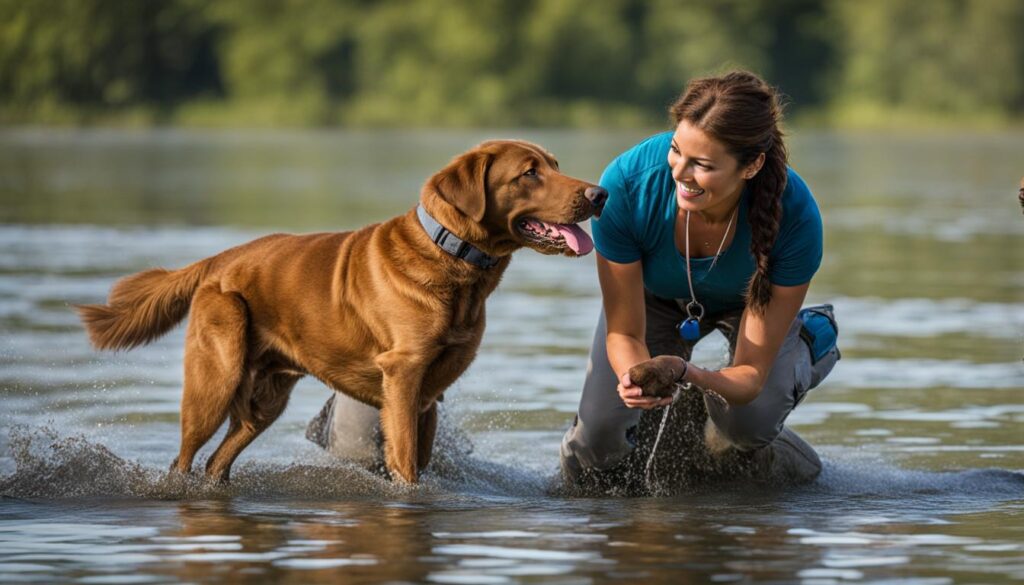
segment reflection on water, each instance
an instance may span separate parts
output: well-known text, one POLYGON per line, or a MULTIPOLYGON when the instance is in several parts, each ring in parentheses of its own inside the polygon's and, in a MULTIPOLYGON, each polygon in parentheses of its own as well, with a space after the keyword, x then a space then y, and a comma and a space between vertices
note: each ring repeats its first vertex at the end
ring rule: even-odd
MULTIPOLYGON (((520 252, 488 306, 488 329, 477 361, 449 393, 439 450, 421 488, 398 488, 370 472, 331 459, 303 440, 303 427, 328 394, 317 382, 303 380, 283 417, 240 458, 229 487, 165 476, 176 449, 183 329, 150 346, 122 355, 92 353, 68 304, 101 300, 115 278, 150 265, 178 266, 273 230, 352 228, 409 209, 423 180, 448 158, 492 133, 254 133, 10 131, 0 137, 0 274, 0 582, 146 583, 214 581, 508 583, 682 582, 847 582, 909 579, 922 583, 1007 582, 1024 578, 1024 399, 1024 237, 1015 193, 1024 138, 1006 135, 913 137, 821 134, 794 136, 793 162, 815 191, 825 216, 828 253, 809 300, 836 304, 844 359, 789 419, 827 461, 824 474, 814 485, 789 492, 750 491, 741 486, 660 499, 567 499, 554 494, 558 441, 575 408, 599 301, 593 263, 520 252)), ((563 170, 595 179, 606 161, 641 135, 530 131, 501 133, 539 141, 559 156, 563 170)), ((720 365, 726 349, 721 339, 698 347, 697 361, 720 365)))
POLYGON ((981 536, 969 527, 988 524, 1013 513, 1004 501, 1019 496, 1023 481, 1004 472, 959 473, 955 477, 890 469, 822 479, 821 484, 797 493, 694 494, 685 498, 653 500, 561 500, 540 497, 489 497, 466 494, 409 494, 402 499, 352 496, 336 501, 305 501, 298 493, 275 500, 242 498, 163 502, 114 499, 7 503, 0 531, 0 569, 19 578, 50 582, 55 575, 95 577, 87 582, 215 581, 229 575, 245 575, 247 579, 292 582, 374 582, 507 583, 536 578, 565 583, 567 575, 590 582, 678 582, 682 573, 699 583, 711 581, 820 579, 871 580, 891 575, 942 576, 984 583, 1020 575, 1021 529, 994 529, 981 536))

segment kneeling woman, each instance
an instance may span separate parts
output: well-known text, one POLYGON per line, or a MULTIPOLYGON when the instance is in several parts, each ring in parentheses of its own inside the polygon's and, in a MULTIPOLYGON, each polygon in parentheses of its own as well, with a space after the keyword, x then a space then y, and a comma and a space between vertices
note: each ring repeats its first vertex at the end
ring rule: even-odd
POLYGON ((656 361, 681 383, 716 392, 725 402, 705 398, 707 421, 696 392, 675 408, 679 415, 665 426, 665 436, 685 434, 689 429, 697 444, 670 440, 658 448, 658 467, 694 456, 679 450, 703 450, 707 464, 731 458, 753 463, 758 472, 777 479, 808 481, 820 472, 820 462, 813 450, 782 424, 795 406, 830 371, 836 360, 834 319, 828 306, 801 311, 808 288, 822 258, 822 224, 818 208, 806 184, 787 164, 787 152, 779 126, 781 111, 775 91, 753 73, 736 72, 720 77, 693 80, 671 109, 675 130, 652 136, 617 157, 607 168, 600 181, 610 194, 602 216, 592 221, 604 310, 598 324, 578 415, 561 446, 563 476, 572 485, 586 485, 589 479, 614 489, 616 482, 636 480, 646 469, 661 413, 641 417, 642 412, 671 404, 672 398, 651 396, 629 378, 629 369, 656 356, 676 356, 656 361), (694 343, 717 328, 730 342, 731 365, 714 372, 688 363, 694 343), (810 321, 828 325, 814 339, 810 321))

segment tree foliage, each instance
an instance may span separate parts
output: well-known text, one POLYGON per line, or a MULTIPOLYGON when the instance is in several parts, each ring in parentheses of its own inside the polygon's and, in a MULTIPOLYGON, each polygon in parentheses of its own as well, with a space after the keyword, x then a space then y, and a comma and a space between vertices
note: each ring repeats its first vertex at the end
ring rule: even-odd
POLYGON ((581 0, 143 0, 0 0, 0 113, 7 122, 45 121, 48 112, 59 111, 78 121, 136 110, 148 111, 152 121, 240 124, 465 126, 472 125, 596 125, 661 122, 665 108, 690 78, 740 66, 761 73, 792 97, 794 111, 842 115, 863 110, 915 112, 923 116, 1016 118, 1024 105, 1024 6, 1020 0, 581 0))

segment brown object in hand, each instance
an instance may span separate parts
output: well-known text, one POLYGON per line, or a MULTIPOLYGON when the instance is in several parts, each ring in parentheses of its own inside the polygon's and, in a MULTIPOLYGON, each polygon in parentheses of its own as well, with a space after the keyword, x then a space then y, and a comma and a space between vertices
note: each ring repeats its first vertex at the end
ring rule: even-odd
POLYGON ((631 384, 641 387, 643 396, 648 396, 664 398, 672 396, 676 387, 684 373, 687 366, 685 361, 675 356, 658 356, 635 365, 628 371, 631 384))
POLYGON ((335 390, 380 409, 387 467, 393 478, 415 483, 430 459, 437 421, 436 401, 474 359, 484 331, 486 297, 495 289, 514 251, 525 246, 546 254, 581 255, 592 250, 592 240, 576 224, 598 213, 608 193, 594 185, 559 173, 557 161, 540 146, 521 141, 488 141, 463 154, 428 179, 420 194, 420 204, 441 225, 498 261, 486 269, 443 251, 419 222, 416 207, 398 217, 351 232, 266 236, 177 270, 153 269, 123 278, 113 286, 107 304, 77 307, 95 348, 128 349, 156 340, 189 314, 185 345, 180 450, 171 470, 189 473, 196 453, 229 418, 228 432, 205 466, 207 477, 225 482, 236 457, 283 412, 293 387, 301 377, 311 374, 335 390))

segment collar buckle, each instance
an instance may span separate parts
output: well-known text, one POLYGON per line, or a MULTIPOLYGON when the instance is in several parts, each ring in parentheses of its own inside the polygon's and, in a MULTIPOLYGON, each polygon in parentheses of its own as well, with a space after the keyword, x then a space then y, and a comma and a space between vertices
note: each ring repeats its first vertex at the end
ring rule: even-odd
POLYGON ((462 260, 484 269, 489 269, 498 263, 499 259, 488 255, 478 248, 458 237, 442 225, 427 212, 422 205, 417 205, 417 215, 421 225, 431 238, 433 243, 449 254, 462 260))

